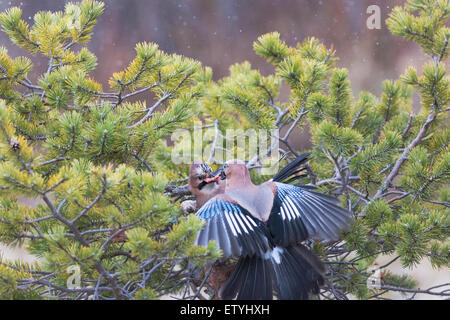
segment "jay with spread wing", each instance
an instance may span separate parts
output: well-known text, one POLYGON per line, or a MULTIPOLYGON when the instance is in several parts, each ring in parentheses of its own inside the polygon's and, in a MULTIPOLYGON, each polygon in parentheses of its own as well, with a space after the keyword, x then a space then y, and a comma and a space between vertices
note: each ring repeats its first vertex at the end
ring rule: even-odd
MULTIPOLYGON (((225 177, 222 168, 214 172, 206 163, 196 160, 191 164, 188 181, 188 188, 192 195, 196 196, 196 200, 187 200, 181 203, 182 210, 187 213, 196 212, 205 203, 214 196, 225 192, 225 177), (221 179, 213 178, 220 174, 221 179)), ((220 299, 219 294, 220 288, 227 282, 235 268, 236 264, 227 259, 223 260, 222 259, 215 262, 212 266, 208 280, 212 290, 212 300, 220 299)), ((306 176, 304 172, 306 169, 305 164, 310 153, 306 153, 299 156, 282 168, 278 173, 273 176, 272 181, 290 183, 297 181, 300 178, 306 176)))
POLYGON ((196 215, 206 222, 205 227, 199 232, 196 243, 205 247, 210 240, 215 240, 223 253, 223 258, 239 258, 237 265, 230 277, 221 290, 221 299, 272 299, 274 294, 280 299, 308 299, 311 293, 317 293, 322 282, 326 269, 320 260, 304 246, 300 243, 307 239, 317 239, 329 241, 338 240, 341 230, 349 228, 353 217, 349 211, 340 207, 337 199, 317 192, 306 186, 296 186, 273 181, 284 178, 282 172, 271 180, 260 185, 253 185, 247 168, 243 162, 233 160, 226 163, 223 170, 214 177, 204 179, 205 185, 225 179, 225 187, 217 183, 217 193, 200 207, 196 215))

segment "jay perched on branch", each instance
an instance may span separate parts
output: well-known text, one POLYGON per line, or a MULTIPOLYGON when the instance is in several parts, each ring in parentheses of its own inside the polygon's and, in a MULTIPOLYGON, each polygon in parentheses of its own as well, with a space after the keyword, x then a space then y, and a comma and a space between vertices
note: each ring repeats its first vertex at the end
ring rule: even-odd
POLYGON ((206 221, 206 226, 199 232, 196 243, 205 247, 210 240, 215 240, 223 252, 223 259, 239 258, 237 265, 220 292, 222 299, 272 299, 274 294, 280 299, 308 299, 311 293, 318 293, 326 269, 320 260, 304 246, 300 242, 311 238, 329 241, 337 240, 341 231, 348 228, 351 222, 351 213, 338 206, 338 199, 315 192, 310 186, 294 186, 279 182, 290 176, 297 166, 306 161, 308 154, 299 157, 267 182, 257 186, 251 182, 248 170, 244 163, 236 160, 229 161, 215 176, 198 162, 191 165, 191 176, 189 182, 191 192, 199 198, 197 216, 206 221), (207 172, 203 177, 199 168, 203 168, 207 172))
MULTIPOLYGON (((185 213, 189 213, 196 212, 203 204, 216 195, 225 192, 225 185, 224 174, 222 169, 213 172, 209 165, 197 160, 191 165, 188 183, 188 189, 192 195, 196 197, 196 201, 188 200, 181 203, 181 207, 185 213), (221 173, 222 179, 211 179, 221 173)), ((236 265, 228 260, 216 261, 213 265, 208 281, 211 286, 212 292, 212 299, 220 299, 218 293, 220 289, 226 282, 230 276, 236 265)), ((302 171, 307 170, 303 165, 307 160, 308 154, 303 154, 298 157, 280 170, 271 180, 279 182, 285 181, 289 183, 305 176, 302 171)))

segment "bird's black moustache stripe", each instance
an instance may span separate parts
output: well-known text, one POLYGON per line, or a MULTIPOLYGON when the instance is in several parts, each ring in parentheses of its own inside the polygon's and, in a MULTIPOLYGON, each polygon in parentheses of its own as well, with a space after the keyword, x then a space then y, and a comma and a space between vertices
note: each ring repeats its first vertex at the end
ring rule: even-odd
POLYGON ((198 185, 198 189, 201 190, 204 186, 208 184, 207 182, 203 181, 198 185))

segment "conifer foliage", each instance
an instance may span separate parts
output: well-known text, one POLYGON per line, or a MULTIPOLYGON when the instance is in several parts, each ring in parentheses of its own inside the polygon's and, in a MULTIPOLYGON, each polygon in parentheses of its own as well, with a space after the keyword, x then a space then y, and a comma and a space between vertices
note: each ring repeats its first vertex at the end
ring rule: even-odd
POLYGON ((67 3, 64 12, 39 12, 34 17, 34 24, 30 26, 22 19, 20 8, 11 8, 0 15, 0 25, 14 43, 32 54, 40 54, 48 58, 48 69, 33 82, 26 77, 33 65, 28 57, 11 58, 4 48, 0 48, 0 133, 0 190, 0 241, 7 243, 18 241, 39 258, 40 264, 14 266, 4 261, 0 264, 0 298, 50 297, 71 298, 156 298, 162 294, 179 290, 189 269, 188 265, 200 265, 220 256, 213 242, 207 249, 194 246, 193 241, 202 223, 192 217, 183 217, 180 209, 164 194, 167 180, 177 176, 170 171, 164 138, 193 115, 194 106, 202 94, 202 66, 196 61, 179 56, 166 54, 153 43, 136 44, 136 56, 125 70, 113 74, 109 82, 110 92, 104 92, 102 86, 89 75, 97 65, 97 57, 85 47, 104 8, 101 2, 86 0, 78 3, 67 3), (80 269, 80 288, 67 288, 67 279, 75 273, 67 269, 75 265, 80 269), (139 97, 150 91, 155 104, 148 106, 142 101, 129 102, 131 97, 139 97), (33 208, 17 200, 19 196, 40 199, 39 204, 33 208), (180 266, 182 271, 173 271, 175 265, 180 266))
MULTIPOLYGON (((450 161, 448 119, 449 79, 445 62, 449 54, 449 30, 446 26, 450 13, 449 0, 408 0, 404 6, 394 8, 386 23, 393 34, 417 43, 431 59, 419 70, 410 67, 398 80, 386 80, 381 84, 383 91, 380 97, 364 91, 354 98, 346 69, 336 68, 336 52, 312 36, 291 48, 274 32, 260 36, 254 44, 254 51, 274 66, 274 75, 263 76, 247 62, 231 65, 229 76, 214 82, 211 69, 191 59, 161 51, 155 43, 136 44, 136 56, 126 69, 111 76, 106 92, 90 75, 97 65, 97 57, 85 47, 104 8, 101 2, 85 0, 66 4, 64 12, 38 12, 31 26, 21 19, 20 8, 11 8, 0 15, 0 25, 14 43, 33 55, 39 54, 48 58, 48 70, 33 81, 27 77, 33 66, 29 57, 11 58, 4 47, 0 50, 0 242, 19 243, 40 259, 38 263, 26 264, 0 260, 0 298, 129 299, 152 299, 175 292, 186 298, 206 298, 200 290, 209 274, 202 267, 221 256, 213 241, 206 249, 192 244, 202 224, 195 216, 182 214, 178 201, 189 196, 185 186, 188 169, 187 164, 175 165, 170 158, 171 148, 164 139, 178 128, 191 128, 201 121, 205 128, 214 127, 214 138, 203 140, 204 146, 213 143, 205 160, 219 162, 214 152, 223 147, 216 144, 218 135, 225 137, 226 128, 280 129, 279 141, 284 163, 304 151, 311 151, 308 174, 301 182, 315 185, 321 192, 336 196, 354 213, 354 224, 341 240, 333 243, 309 242, 308 246, 324 260, 329 269, 328 278, 318 298, 346 299, 350 294, 362 299, 377 298, 387 290, 448 296, 448 286, 418 290, 414 279, 389 273, 382 265, 378 287, 367 286, 372 264, 379 254, 390 253, 406 267, 412 267, 426 257, 435 268, 449 266, 450 161), (312 137, 312 150, 297 150, 289 143, 294 129, 309 127, 312 137), (74 265, 80 272, 80 286, 67 286, 72 279, 74 265), (279 99, 282 84, 290 88, 289 101, 279 99), (413 94, 420 96, 420 111, 413 112, 413 94), (38 206, 25 205, 24 198, 38 199, 38 206)), ((248 167, 253 169, 264 162, 264 156, 249 158, 248 167)), ((269 178, 251 170, 252 178, 256 184, 269 178)))

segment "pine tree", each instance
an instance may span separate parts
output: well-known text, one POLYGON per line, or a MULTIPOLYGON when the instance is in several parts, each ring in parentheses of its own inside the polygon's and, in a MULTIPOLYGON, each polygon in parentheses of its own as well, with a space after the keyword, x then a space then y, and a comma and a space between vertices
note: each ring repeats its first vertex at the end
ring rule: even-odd
MULTIPOLYGON (((129 299, 154 299, 168 293, 178 293, 185 298, 204 297, 200 290, 208 274, 202 267, 221 256, 213 241, 206 249, 193 245, 195 234, 203 225, 194 216, 181 213, 179 201, 190 197, 186 187, 188 164, 174 164, 170 156, 173 149, 164 139, 180 128, 212 128, 213 135, 201 142, 209 149, 203 161, 221 163, 218 151, 226 148, 217 141, 219 137, 227 141, 226 129, 279 129, 283 136, 277 136, 284 163, 304 151, 312 151, 307 177, 300 182, 313 184, 322 192, 336 196, 355 214, 352 230, 343 234, 341 241, 330 243, 311 241, 306 244, 325 261, 330 271, 319 298, 346 299, 350 294, 362 299, 375 298, 388 291, 449 295, 445 290, 417 290, 414 279, 393 274, 381 267, 380 287, 367 287, 372 265, 380 254, 393 252, 404 267, 412 267, 427 257, 435 268, 449 265, 450 160, 448 120, 449 82, 444 61, 449 57, 449 30, 445 25, 450 14, 449 0, 408 0, 404 6, 392 9, 387 25, 393 34, 417 43, 430 58, 420 71, 410 68, 397 80, 385 80, 380 98, 366 91, 354 97, 346 69, 336 67, 336 52, 312 37, 290 48, 276 32, 260 36, 254 44, 254 51, 274 66, 273 75, 263 76, 247 62, 231 65, 230 75, 216 82, 212 80, 212 70, 191 59, 164 53, 153 43, 136 44, 136 57, 125 70, 112 75, 107 93, 89 74, 95 69, 97 58, 85 47, 104 8, 101 2, 85 0, 66 5, 64 12, 41 12, 36 14, 32 27, 22 20, 20 8, 11 8, 0 15, 0 25, 14 43, 31 53, 48 57, 48 70, 33 82, 27 77, 33 65, 28 57, 12 58, 0 47, 0 241, 6 243, 19 242, 40 259, 39 263, 29 265, 0 260, 0 298, 129 299), (307 129, 309 125, 312 137, 312 150, 296 150, 289 141, 295 128, 307 129), (73 265, 80 269, 81 287, 67 287, 73 265), (412 111, 412 96, 415 91, 420 97, 421 108, 417 114, 412 111), (36 207, 27 206, 18 199, 24 197, 40 199, 36 207), (290 88, 289 101, 279 99, 282 84, 290 88), (153 104, 147 107, 142 93, 151 93, 153 104), (131 103, 129 97, 141 99, 131 103)), ((266 159, 261 153, 247 161, 255 184, 268 179, 256 170, 266 159)))
MULTIPOLYGON (((350 293, 359 298, 374 298, 390 290, 404 292, 423 292, 445 296, 445 287, 439 286, 432 290, 414 290, 415 280, 397 276, 383 269, 399 258, 404 267, 412 267, 427 257, 435 268, 449 266, 450 254, 448 242, 449 230, 449 192, 450 160, 448 124, 449 80, 444 62, 448 57, 450 31, 445 25, 450 13, 449 1, 408 0, 404 7, 395 7, 386 23, 393 34, 416 42, 430 58, 431 62, 424 64, 421 77, 415 69, 410 68, 396 81, 387 80, 382 83, 383 93, 379 99, 367 92, 361 92, 358 100, 353 97, 346 69, 339 69, 334 66, 334 51, 326 48, 313 38, 306 40, 295 48, 288 47, 276 32, 261 36, 254 45, 254 51, 276 67, 276 75, 284 79, 291 89, 289 108, 278 107, 280 123, 286 122, 301 126, 308 121, 311 128, 313 148, 310 164, 310 180, 303 181, 317 185, 321 191, 340 197, 342 205, 354 211, 355 221, 351 231, 343 235, 342 241, 330 244, 314 243, 313 247, 330 266, 329 286, 321 292, 323 297, 341 299, 350 293), (382 282, 378 288, 369 288, 366 280, 372 275, 368 268, 381 253, 395 253, 394 259, 381 269, 382 282), (421 109, 417 115, 412 110, 412 95, 415 90, 420 95, 421 109)), ((289 144, 286 136, 281 139, 293 155, 297 154, 289 144)))
POLYGON ((136 45, 136 57, 125 70, 112 75, 109 82, 110 92, 104 92, 102 86, 89 75, 97 65, 97 58, 86 47, 98 18, 104 10, 104 3, 89 0, 66 4, 64 12, 39 12, 34 17, 34 24, 30 27, 22 18, 20 8, 11 8, 0 15, 0 25, 14 43, 32 54, 39 54, 48 58, 48 70, 33 82, 26 77, 33 67, 30 59, 25 57, 11 58, 4 47, 0 49, 0 96, 0 160, 0 241, 7 243, 20 242, 42 262, 31 265, 12 265, 6 261, 0 263, 0 298, 56 297, 65 299, 84 298, 157 298, 166 293, 180 290, 194 265, 201 265, 220 256, 213 242, 209 248, 193 246, 196 233, 202 225, 198 219, 183 215, 178 205, 172 203, 165 192, 168 180, 180 178, 171 167, 164 138, 188 120, 194 113, 200 98, 204 93, 204 69, 198 61, 162 52, 155 43, 140 43, 136 45), (79 268, 81 281, 80 288, 67 288, 66 282, 73 272, 66 271, 73 266, 79 268), (151 92, 155 103, 148 107, 144 101, 129 102, 131 97, 141 97, 144 92, 151 92), (18 201, 20 195, 42 200, 34 209, 18 201), (174 271, 174 266, 181 266, 181 271, 174 271))

